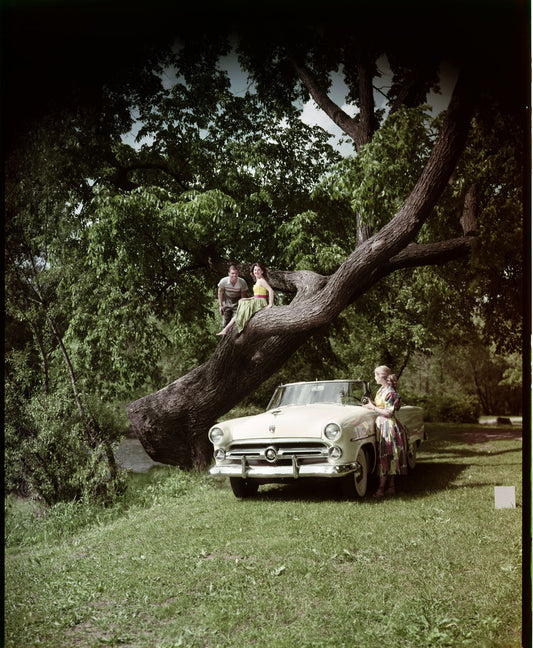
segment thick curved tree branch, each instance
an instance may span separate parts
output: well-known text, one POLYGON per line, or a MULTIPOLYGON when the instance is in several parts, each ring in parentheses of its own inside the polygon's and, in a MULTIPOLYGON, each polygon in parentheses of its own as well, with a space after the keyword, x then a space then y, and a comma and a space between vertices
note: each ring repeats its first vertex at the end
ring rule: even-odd
POLYGON ((469 78, 461 77, 456 86, 448 112, 427 164, 409 197, 394 218, 372 237, 357 247, 327 282, 323 288, 298 304, 278 308, 275 313, 271 311, 258 313, 246 328, 242 336, 244 344, 249 336, 261 337, 284 334, 288 327, 296 327, 300 332, 313 330, 327 324, 369 287, 373 278, 381 276, 383 266, 413 242, 420 229, 429 216, 438 198, 446 186, 465 143, 468 131, 472 107, 472 86, 469 78))
MULTIPOLYGON (((374 65, 371 61, 360 56, 357 63, 359 92, 359 120, 352 118, 333 102, 327 94, 320 86, 309 69, 300 62, 294 54, 289 51, 288 57, 300 78, 317 104, 330 118, 342 130, 353 139, 357 150, 371 141, 376 122, 374 110, 373 85, 372 84, 374 65)), ((358 244, 367 240, 374 234, 371 226, 362 222, 362 218, 357 214, 357 238, 358 244)))
POLYGON ((392 242, 391 249, 394 254, 408 244, 427 219, 442 192, 448 183, 465 144, 469 129, 472 112, 476 85, 469 68, 460 75, 455 87, 447 113, 428 161, 411 193, 398 213, 375 237, 374 245, 380 245, 384 240, 392 242))
POLYGON ((297 60, 296 56, 289 52, 288 56, 298 75, 317 104, 343 132, 353 139, 357 149, 370 141, 364 126, 346 113, 333 101, 317 82, 311 71, 297 60))
POLYGON ((434 243, 418 245, 419 244, 411 244, 404 250, 392 258, 388 263, 384 265, 384 276, 393 272, 399 269, 417 267, 431 265, 439 265, 455 259, 462 258, 470 253, 475 237, 471 236, 467 236, 434 243))

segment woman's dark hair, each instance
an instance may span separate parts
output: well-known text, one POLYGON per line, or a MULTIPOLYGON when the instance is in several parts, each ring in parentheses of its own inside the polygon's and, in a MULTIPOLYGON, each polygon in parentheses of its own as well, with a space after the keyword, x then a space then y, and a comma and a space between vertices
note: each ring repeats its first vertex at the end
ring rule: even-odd
POLYGON ((263 278, 268 281, 267 269, 264 265, 258 262, 254 263, 253 263, 250 269, 250 275, 255 279, 254 273, 254 269, 257 265, 263 272, 263 278))

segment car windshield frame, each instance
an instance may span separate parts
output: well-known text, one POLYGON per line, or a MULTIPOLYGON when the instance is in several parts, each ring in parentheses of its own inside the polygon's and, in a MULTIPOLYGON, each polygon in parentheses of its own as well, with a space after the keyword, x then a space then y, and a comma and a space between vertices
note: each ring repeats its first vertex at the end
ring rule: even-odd
POLYGON ((322 381, 295 383, 280 385, 274 393, 267 407, 267 411, 281 407, 323 404, 332 404, 350 406, 360 406, 362 397, 369 394, 369 387, 367 381, 353 380, 339 380, 337 381, 322 381))

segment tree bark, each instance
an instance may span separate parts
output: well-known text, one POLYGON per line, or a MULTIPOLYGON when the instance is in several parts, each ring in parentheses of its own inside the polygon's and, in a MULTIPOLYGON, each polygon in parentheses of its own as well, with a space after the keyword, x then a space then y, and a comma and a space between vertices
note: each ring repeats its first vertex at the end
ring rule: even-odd
POLYGON ((463 211, 460 221, 465 236, 470 235, 475 235, 477 231, 478 196, 478 187, 476 183, 473 183, 466 192, 463 211))

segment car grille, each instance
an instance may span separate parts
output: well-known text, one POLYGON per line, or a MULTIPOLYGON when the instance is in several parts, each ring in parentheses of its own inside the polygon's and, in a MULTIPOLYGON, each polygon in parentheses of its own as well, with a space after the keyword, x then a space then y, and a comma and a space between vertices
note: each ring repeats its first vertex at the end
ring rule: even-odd
POLYGON ((299 445, 292 443, 273 443, 268 445, 264 443, 240 445, 234 444, 229 446, 226 451, 226 461, 240 462, 244 456, 249 465, 262 465, 266 464, 287 465, 291 465, 294 458, 297 459, 299 465, 323 462, 328 455, 328 446, 321 442, 305 442, 299 445), (270 460, 267 459, 267 450, 275 449, 275 458, 270 460))

